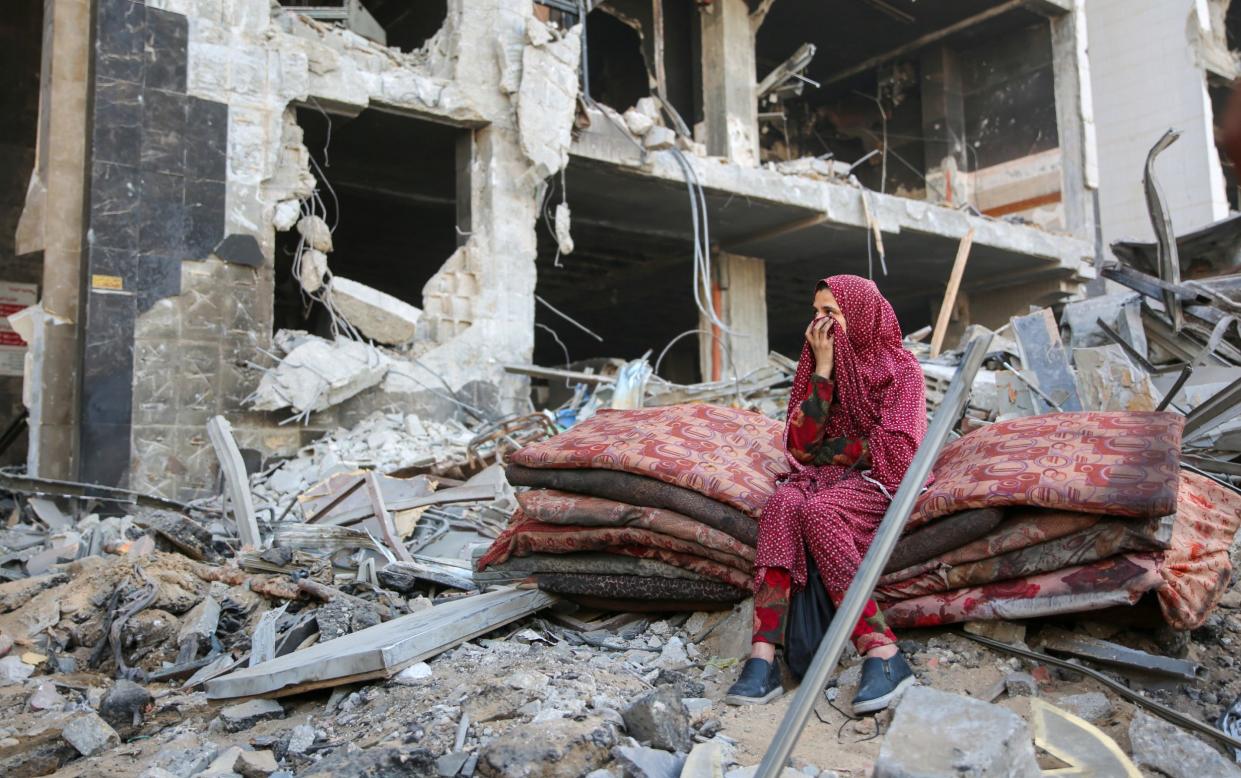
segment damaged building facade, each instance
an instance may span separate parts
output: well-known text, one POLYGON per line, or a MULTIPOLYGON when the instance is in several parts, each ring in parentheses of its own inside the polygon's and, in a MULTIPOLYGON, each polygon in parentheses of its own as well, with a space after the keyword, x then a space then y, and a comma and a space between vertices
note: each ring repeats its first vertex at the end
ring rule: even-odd
POLYGON ((240 446, 266 456, 292 453, 317 435, 387 406, 442 419, 469 407, 496 419, 528 408, 529 384, 505 364, 560 365, 667 350, 659 373, 684 383, 748 373, 799 342, 814 282, 835 272, 871 275, 912 330, 932 321, 963 237, 973 237, 953 320, 997 326, 1029 305, 1059 302, 1092 279, 1101 248, 1091 85, 1083 0, 972 0, 939 4, 873 0, 826 10, 815 0, 490 0, 304 2, 251 0, 22 0, 3 28, 18 86, 6 121, 7 167, 3 281, 38 286, 38 303, 16 324, 28 344, 23 366, 0 380, 8 413, 29 412, 28 469, 34 475, 112 485, 184 499, 215 492, 217 464, 204 425, 218 413, 229 417, 240 446), (376 389, 288 421, 291 413, 254 402, 264 377, 298 342, 294 329, 328 337, 337 331, 392 346, 364 365, 376 389))

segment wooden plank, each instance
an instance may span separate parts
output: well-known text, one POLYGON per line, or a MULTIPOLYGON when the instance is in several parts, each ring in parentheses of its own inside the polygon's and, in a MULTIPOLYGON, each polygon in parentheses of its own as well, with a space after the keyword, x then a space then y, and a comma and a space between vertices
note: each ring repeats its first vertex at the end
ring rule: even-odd
POLYGON ((261 548, 261 538, 245 465, 232 433, 230 424, 223 416, 217 415, 207 423, 208 435, 220 464, 225 484, 225 489, 243 547, 261 548))
POLYGON ((975 233, 975 229, 971 228, 962 239, 952 268, 937 320, 932 333, 930 357, 933 359, 940 354, 947 329, 959 290, 964 271, 970 252, 975 233))
POLYGON ((1075 377, 1069 363, 1067 352, 1060 338, 1058 327, 1050 309, 1045 308, 1026 316, 1014 317, 1010 320, 1025 373, 1037 382, 1038 389, 1047 397, 1042 397, 1036 392, 1033 400, 1037 413, 1049 413, 1057 410, 1047 398, 1053 401, 1064 412, 1075 412, 1083 410, 1075 377))
POLYGON ((373 512, 379 523, 385 541, 388 547, 400 561, 411 562, 412 558, 397 532, 391 516, 385 504, 381 490, 373 471, 365 475, 366 488, 373 512))
POLYGON ((207 684, 207 695, 213 699, 287 694, 305 689, 339 685, 359 677, 387 677, 414 662, 423 661, 455 646, 543 609, 559 601, 556 596, 533 589, 505 589, 494 592, 463 598, 393 620, 211 680, 207 684))

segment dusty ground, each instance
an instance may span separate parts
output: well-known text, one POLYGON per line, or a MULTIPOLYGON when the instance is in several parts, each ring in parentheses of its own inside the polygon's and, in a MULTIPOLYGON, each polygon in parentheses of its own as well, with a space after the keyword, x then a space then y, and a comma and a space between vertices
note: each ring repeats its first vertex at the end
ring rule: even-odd
MULTIPOLYGON (((302 776, 436 775, 435 760, 455 750, 462 716, 468 717, 461 753, 480 754, 509 735, 536 741, 558 737, 556 726, 578 720, 585 727, 618 725, 626 705, 657 686, 675 685, 683 698, 706 697, 714 703, 693 718, 698 742, 712 738, 728 747, 729 768, 758 764, 793 695, 765 707, 731 708, 719 702, 740 666, 711 657, 720 643, 686 644, 690 636, 701 633, 702 616, 684 615, 633 622, 608 635, 581 635, 545 619, 531 619, 455 649, 430 662, 431 677, 406 684, 394 680, 282 699, 285 715, 230 734, 222 729, 218 711, 239 701, 208 701, 202 692, 184 692, 170 685, 150 685, 155 698, 140 726, 118 727, 123 743, 98 756, 80 759, 59 736, 58 723, 93 707, 113 681, 107 673, 42 674, 0 688, 0 773, 14 776, 56 773, 67 776, 191 776, 206 766, 207 756, 232 746, 271 751, 287 774, 302 776), (41 683, 51 682, 60 696, 59 710, 30 710, 30 699, 41 683)), ((1029 672, 1039 681, 1038 693, 1052 703, 1068 695, 1105 691, 1093 680, 1051 668, 1032 666, 976 644, 952 630, 915 631, 900 636, 921 683, 943 690, 988 699, 1008 673, 1029 672)), ((853 656, 819 704, 795 751, 793 766, 807 773, 856 777, 870 775, 891 715, 853 719, 848 704, 855 690, 859 660, 853 656)), ((1241 692, 1234 647, 1241 636, 1241 591, 1234 589, 1208 623, 1182 643, 1186 657, 1202 665, 1202 678, 1195 684, 1174 683, 1145 693, 1203 721, 1212 722, 1241 692)), ((1068 625, 1082 632, 1158 653, 1177 648, 1167 635, 1086 623, 1068 625)), ((1126 751, 1133 705, 1107 693, 1113 709, 1096 724, 1126 751)), ((622 773, 607 761, 607 748, 625 742, 622 730, 594 755, 562 754, 622 773)), ((95 616, 85 604, 65 598, 58 605, 84 629, 95 616)), ((995 702, 1026 716, 1028 698, 1000 693, 995 702)), ((1028 628, 1027 641, 1037 648, 1040 624, 1028 628)), ((161 573, 190 584, 183 571, 169 569, 161 573)), ((477 776, 503 774, 479 764, 477 776)))

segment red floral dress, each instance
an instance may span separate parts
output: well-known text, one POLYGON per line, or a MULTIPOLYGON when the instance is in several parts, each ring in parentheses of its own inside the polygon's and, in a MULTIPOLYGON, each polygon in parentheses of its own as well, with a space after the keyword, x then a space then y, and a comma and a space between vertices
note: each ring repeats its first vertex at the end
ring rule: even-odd
MULTIPOLYGON (((839 437, 829 438, 825 435, 827 420, 838 408, 833 404, 834 386, 831 381, 816 374, 810 378, 810 391, 806 399, 790 414, 788 424, 788 451, 794 459, 806 466, 835 465, 857 470, 870 467, 870 451, 868 441, 862 438, 839 437)), ((755 596, 755 616, 753 641, 783 645, 789 603, 793 583, 789 571, 778 567, 767 567, 762 573, 755 596)), ((853 643, 860 654, 896 642, 895 636, 887 626, 882 613, 874 600, 869 600, 852 634, 853 643)), ((837 607, 843 599, 845 591, 828 585, 828 596, 837 607)))

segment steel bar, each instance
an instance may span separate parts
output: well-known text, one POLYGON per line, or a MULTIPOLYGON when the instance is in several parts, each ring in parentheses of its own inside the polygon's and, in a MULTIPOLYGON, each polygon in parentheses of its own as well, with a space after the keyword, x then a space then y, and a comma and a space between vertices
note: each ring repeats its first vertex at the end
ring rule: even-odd
MULTIPOLYGON (((1169 129, 1150 150, 1146 160, 1143 183, 1150 220, 1157 240, 1158 275, 1161 280, 1173 285, 1180 285, 1180 273, 1179 256, 1171 219, 1164 194, 1155 174, 1155 159, 1180 138, 1180 133, 1169 129)), ((1171 320, 1174 331, 1179 334, 1184 327, 1184 316, 1178 295, 1174 291, 1164 290, 1162 300, 1171 320)))
POLYGON ((1147 698, 1100 672, 1076 662, 1067 661, 1039 652, 1019 647, 962 631, 961 636, 996 650, 1088 676, 1106 686, 1116 694, 1148 710, 1171 723, 1215 739, 1234 748, 1241 748, 1241 740, 1209 725, 1196 720, 1162 704, 1147 698))
POLYGON ((754 778, 777 778, 782 772, 826 683, 837 665, 846 643, 889 560, 941 448, 964 411, 975 376, 985 357, 992 336, 988 334, 973 339, 968 345, 959 368, 934 416, 927 433, 906 473, 848 590, 790 706, 777 730, 754 778))
POLYGON ((1235 416, 1241 403, 1241 378, 1240 378, 1192 410, 1187 416, 1183 433, 1183 440, 1191 440, 1197 433, 1208 430, 1235 416))

